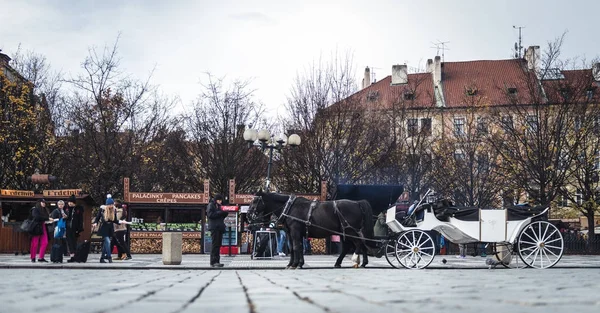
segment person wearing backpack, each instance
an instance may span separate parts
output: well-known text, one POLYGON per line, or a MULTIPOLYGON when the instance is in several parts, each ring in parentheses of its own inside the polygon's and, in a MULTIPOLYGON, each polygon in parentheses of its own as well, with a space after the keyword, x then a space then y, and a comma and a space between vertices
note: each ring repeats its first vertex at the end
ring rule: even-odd
POLYGON ((36 256, 38 253, 38 247, 39 249, 39 257, 38 262, 47 263, 48 261, 44 259, 45 254, 48 243, 48 233, 46 223, 49 223, 53 221, 50 217, 48 211, 46 207, 46 202, 44 199, 40 199, 32 209, 31 213, 32 219, 35 224, 34 231, 30 234, 32 234, 30 251, 31 258, 31 262, 34 263, 36 262, 36 256))
POLYGON ((117 214, 112 197, 109 193, 107 196, 106 205, 101 207, 96 217, 92 226, 95 227, 99 224, 98 231, 98 235, 102 236, 102 243, 103 241, 100 263, 106 263, 106 259, 110 263, 112 263, 111 248, 111 239, 114 235, 114 225, 125 224, 131 224, 131 222, 124 221, 118 219, 117 214))
POLYGON ((61 247, 61 251, 64 256, 69 256, 68 246, 66 238, 66 220, 68 216, 65 210, 65 201, 61 200, 57 202, 57 208, 53 210, 50 216, 53 219, 58 221, 55 223, 54 240, 54 244, 59 244, 61 247))

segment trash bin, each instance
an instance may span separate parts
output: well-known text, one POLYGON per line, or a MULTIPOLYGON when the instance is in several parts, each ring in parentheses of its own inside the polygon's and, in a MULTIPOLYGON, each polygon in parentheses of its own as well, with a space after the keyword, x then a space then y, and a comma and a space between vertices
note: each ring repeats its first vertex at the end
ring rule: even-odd
POLYGON ((162 245, 162 259, 164 265, 180 265, 182 261, 182 232, 163 232, 162 245))

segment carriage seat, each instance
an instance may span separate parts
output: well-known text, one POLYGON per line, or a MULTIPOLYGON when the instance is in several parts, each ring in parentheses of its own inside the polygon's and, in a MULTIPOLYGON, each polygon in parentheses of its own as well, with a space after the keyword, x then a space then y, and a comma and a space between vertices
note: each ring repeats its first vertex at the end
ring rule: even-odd
POLYGON ((434 208, 434 213, 437 219, 444 222, 448 222, 450 217, 465 221, 479 221, 479 208, 475 207, 451 206, 447 207, 434 208))
MULTIPOLYGON (((507 220, 512 221, 523 220, 540 214, 548 207, 544 206, 536 206, 534 207, 527 204, 521 205, 510 206, 506 208, 507 212, 507 220)), ((543 220, 547 220, 548 218, 547 213, 540 218, 543 220)))

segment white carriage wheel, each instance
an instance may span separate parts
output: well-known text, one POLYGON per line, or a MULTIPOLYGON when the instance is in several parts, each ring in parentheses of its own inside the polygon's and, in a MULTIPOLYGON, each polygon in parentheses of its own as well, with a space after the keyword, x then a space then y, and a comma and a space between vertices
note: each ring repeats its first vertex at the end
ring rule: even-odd
POLYGON ((398 261, 396 257, 395 246, 396 241, 395 238, 393 239, 389 239, 384 242, 385 246, 385 250, 384 251, 386 260, 391 266, 395 268, 399 268, 403 267, 398 261))
POLYGON ((410 230, 401 234, 396 241, 396 245, 395 249, 396 257, 399 263, 406 268, 413 269, 422 269, 427 267, 433 260, 435 256, 435 244, 430 235, 423 231, 419 230, 410 230))
POLYGON ((559 230, 555 226, 548 222, 544 221, 537 221, 526 226, 520 233, 517 244, 518 248, 518 253, 521 259, 528 267, 541 268, 549 268, 555 265, 562 257, 564 249, 564 243, 563 238, 559 230))

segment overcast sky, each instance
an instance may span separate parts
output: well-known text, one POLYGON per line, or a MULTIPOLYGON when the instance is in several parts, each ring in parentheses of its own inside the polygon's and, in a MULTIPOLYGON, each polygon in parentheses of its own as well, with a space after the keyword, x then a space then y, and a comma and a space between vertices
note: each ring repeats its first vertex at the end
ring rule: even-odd
POLYGON ((392 64, 407 63, 410 68, 423 67, 426 60, 435 56, 434 42, 448 41, 445 61, 496 59, 508 59, 519 32, 512 25, 523 26, 523 46, 542 45, 568 31, 563 51, 565 57, 583 56, 591 60, 600 54, 600 40, 596 37, 600 0, 555 0, 515 1, 437 0, 405 1, 349 0, 339 1, 317 0, 288 1, 282 0, 220 0, 216 1, 158 0, 105 0, 101 1, 71 0, 56 1, 14 0, 0 0, 0 49, 10 55, 19 47, 45 55, 53 67, 67 73, 77 73, 89 47, 111 45, 121 32, 120 51, 123 69, 143 79, 156 66, 152 81, 166 93, 180 96, 182 107, 188 105, 196 98, 203 73, 208 71, 220 77, 252 79, 257 98, 266 104, 273 114, 283 113, 282 107, 295 75, 320 56, 328 57, 334 51, 353 51, 358 83, 365 66, 373 67, 377 80, 390 74, 392 64))

